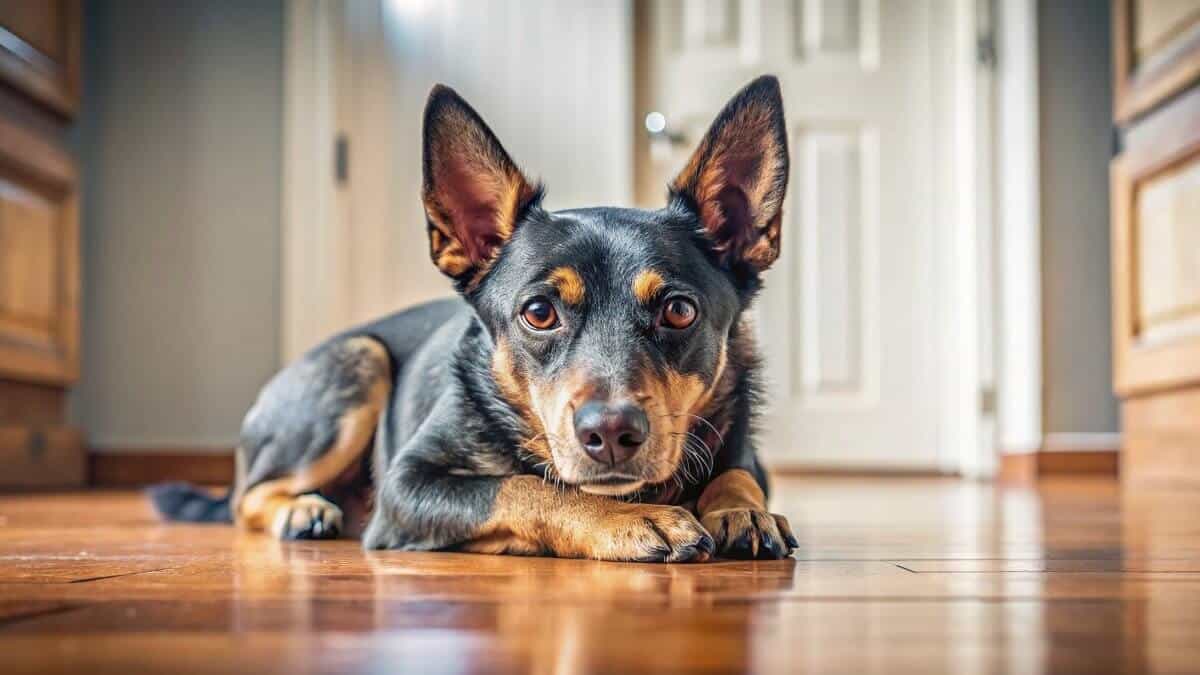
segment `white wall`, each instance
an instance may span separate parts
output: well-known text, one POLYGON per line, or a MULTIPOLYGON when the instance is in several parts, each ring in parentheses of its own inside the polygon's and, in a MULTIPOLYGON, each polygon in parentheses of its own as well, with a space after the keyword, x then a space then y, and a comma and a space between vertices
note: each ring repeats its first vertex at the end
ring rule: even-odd
POLYGON ((1112 391, 1110 242, 1108 165, 1112 149, 1111 27, 1109 2, 1063 2, 1059 0, 1041 0, 1038 10, 1041 149, 1042 290, 1044 349, 1045 430, 1051 443, 1058 434, 1111 434, 1119 429, 1117 405, 1112 391))
POLYGON ((73 410, 93 445, 110 448, 231 446, 256 391, 277 367, 279 336, 279 235, 282 72, 282 6, 278 0, 182 2, 97 1, 85 3, 85 93, 78 141, 83 173, 83 372, 73 410))

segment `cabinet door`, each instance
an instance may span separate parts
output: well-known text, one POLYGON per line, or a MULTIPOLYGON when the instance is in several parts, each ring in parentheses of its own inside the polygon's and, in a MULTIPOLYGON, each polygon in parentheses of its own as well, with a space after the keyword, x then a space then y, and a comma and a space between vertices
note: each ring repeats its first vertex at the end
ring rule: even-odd
POLYGON ((79 94, 79 80, 80 6, 78 0, 0 0, 0 79, 17 88, 33 99, 65 116, 73 116, 77 109, 79 94))
POLYGON ((72 160, 60 148, 0 118, 0 377, 62 385, 76 380, 78 373, 79 267, 76 171, 72 160))
POLYGON ((1123 396, 1138 395, 1157 390, 1200 384, 1200 89, 1195 89, 1155 112, 1127 132, 1127 150, 1112 164, 1113 224, 1115 385, 1123 396))
POLYGON ((1200 0, 1113 0, 1114 93, 1114 116, 1119 122, 1128 123, 1200 79, 1200 0))

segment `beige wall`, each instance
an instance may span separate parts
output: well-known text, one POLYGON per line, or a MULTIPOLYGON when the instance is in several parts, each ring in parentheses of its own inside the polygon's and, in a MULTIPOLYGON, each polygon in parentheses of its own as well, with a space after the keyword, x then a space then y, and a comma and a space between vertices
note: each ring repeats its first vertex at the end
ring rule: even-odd
POLYGON ((1040 0, 1038 26, 1041 163, 1043 315, 1045 400, 1044 427, 1047 434, 1116 432, 1120 426, 1111 383, 1111 350, 1108 162, 1112 151, 1110 18, 1108 2, 1072 2, 1040 0))
POLYGON ((85 106, 78 141, 84 180, 83 220, 84 270, 83 378, 75 396, 75 413, 94 445, 111 447, 228 446, 235 440, 241 418, 259 387, 277 366, 279 338, 279 239, 283 16, 280 1, 136 2, 99 0, 85 4, 85 106))

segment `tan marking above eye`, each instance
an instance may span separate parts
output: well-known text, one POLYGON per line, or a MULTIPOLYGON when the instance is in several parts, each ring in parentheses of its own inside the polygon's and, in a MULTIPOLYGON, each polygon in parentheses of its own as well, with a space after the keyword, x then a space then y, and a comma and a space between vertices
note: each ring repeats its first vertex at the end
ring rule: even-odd
POLYGON ((577 305, 583 302, 586 291, 584 283, 580 275, 574 268, 565 266, 554 269, 547 278, 548 283, 555 287, 561 299, 569 305, 577 305))
POLYGON ((663 278, 660 273, 652 269, 644 269, 637 274, 634 279, 632 284, 633 292, 638 301, 644 304, 648 304, 653 301, 665 283, 663 278))

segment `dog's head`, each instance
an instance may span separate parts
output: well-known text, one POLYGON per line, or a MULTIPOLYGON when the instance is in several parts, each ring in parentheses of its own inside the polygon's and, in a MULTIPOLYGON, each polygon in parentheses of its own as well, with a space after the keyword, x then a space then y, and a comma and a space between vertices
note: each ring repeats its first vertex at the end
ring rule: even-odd
POLYGON ((527 180, 477 113, 452 90, 438 86, 432 92, 425 112, 423 197, 432 259, 475 307, 495 342, 492 370, 502 394, 535 430, 527 445, 565 481, 595 493, 618 495, 670 479, 681 464, 692 428, 726 369, 730 331, 759 286, 759 276, 780 254, 781 209, 788 173, 788 154, 779 85, 774 77, 761 77, 742 90, 723 109, 678 177, 671 183, 667 207, 654 211, 617 208, 594 208, 549 212, 541 207, 541 189, 527 180))

